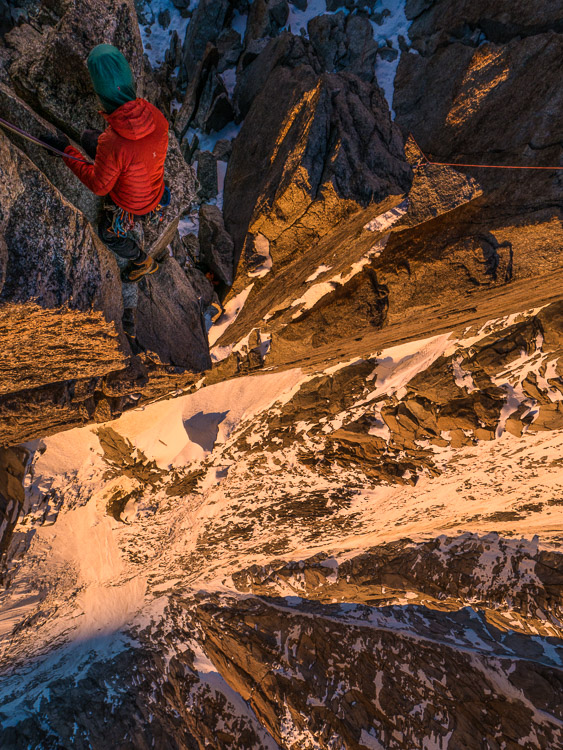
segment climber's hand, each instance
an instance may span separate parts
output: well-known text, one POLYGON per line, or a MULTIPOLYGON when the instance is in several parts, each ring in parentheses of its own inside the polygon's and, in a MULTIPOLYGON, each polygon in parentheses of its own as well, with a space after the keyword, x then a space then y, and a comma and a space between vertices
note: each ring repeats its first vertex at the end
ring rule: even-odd
MULTIPOLYGON (((69 140, 64 134, 60 133, 55 134, 51 133, 45 133, 41 138, 42 141, 49 146, 58 150, 59 151, 64 152, 66 148, 71 144, 69 140)), ((46 149, 50 154, 55 155, 53 152, 46 149)))

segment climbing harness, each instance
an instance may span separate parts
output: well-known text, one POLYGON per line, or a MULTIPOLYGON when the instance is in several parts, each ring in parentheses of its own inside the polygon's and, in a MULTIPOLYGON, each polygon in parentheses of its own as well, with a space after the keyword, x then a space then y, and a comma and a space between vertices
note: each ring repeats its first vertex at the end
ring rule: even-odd
POLYGON ((492 169, 510 169, 533 170, 537 169, 554 171, 552 170, 563 170, 563 166, 533 166, 511 165, 493 165, 475 164, 453 163, 439 162, 430 160, 423 151, 411 133, 410 136, 422 155, 423 161, 417 164, 414 169, 419 168, 423 165, 459 167, 481 168, 492 169))
MULTIPOLYGON (((112 204, 107 204, 106 209, 112 212, 112 221, 108 231, 119 238, 134 235, 140 246, 143 242, 136 236, 142 234, 141 221, 142 217, 137 216, 133 213, 112 204)), ((151 224, 158 224, 163 221, 166 208, 170 205, 171 199, 171 191, 166 185, 160 203, 146 217, 151 224)))
POLYGON ((65 158, 80 162, 86 164, 90 164, 90 162, 75 156, 68 154, 53 147, 14 125, 1 118, 0 119, 0 125, 6 129, 21 136, 29 141, 49 150, 56 154, 65 158))

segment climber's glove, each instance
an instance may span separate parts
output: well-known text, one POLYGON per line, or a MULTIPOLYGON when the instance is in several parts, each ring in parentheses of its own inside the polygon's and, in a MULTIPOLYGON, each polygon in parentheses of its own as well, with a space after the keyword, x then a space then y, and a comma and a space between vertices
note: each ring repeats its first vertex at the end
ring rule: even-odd
MULTIPOLYGON (((55 134, 51 133, 45 133, 41 138, 42 141, 49 146, 58 150, 59 151, 64 152, 66 148, 70 145, 70 141, 64 134, 60 133, 55 134)), ((55 154, 48 149, 44 149, 49 153, 54 156, 55 154)))

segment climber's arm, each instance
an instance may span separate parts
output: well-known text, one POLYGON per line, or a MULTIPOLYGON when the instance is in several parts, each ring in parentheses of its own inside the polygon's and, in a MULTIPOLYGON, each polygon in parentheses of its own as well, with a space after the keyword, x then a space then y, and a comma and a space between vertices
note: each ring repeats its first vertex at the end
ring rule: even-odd
MULTIPOLYGON (((102 134, 99 139, 94 164, 86 164, 71 160, 64 160, 67 165, 83 183, 87 187, 97 195, 104 196, 112 190, 122 170, 110 140, 106 134, 102 134)), ((67 154, 83 158, 82 154, 72 146, 68 146, 65 150, 67 154)))

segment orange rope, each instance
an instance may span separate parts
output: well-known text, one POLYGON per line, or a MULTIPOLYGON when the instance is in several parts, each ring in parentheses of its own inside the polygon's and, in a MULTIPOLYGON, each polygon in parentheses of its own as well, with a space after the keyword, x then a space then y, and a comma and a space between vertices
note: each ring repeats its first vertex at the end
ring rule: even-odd
MULTIPOLYGON (((558 170, 563 170, 563 166, 530 166, 508 165, 492 165, 474 164, 454 163, 438 162, 429 160, 426 155, 422 150, 412 134, 410 134, 413 141, 421 153, 426 163, 430 165, 437 166, 468 167, 499 169, 529 169, 558 170)), ((415 166, 415 168, 421 167, 421 164, 415 166)))

